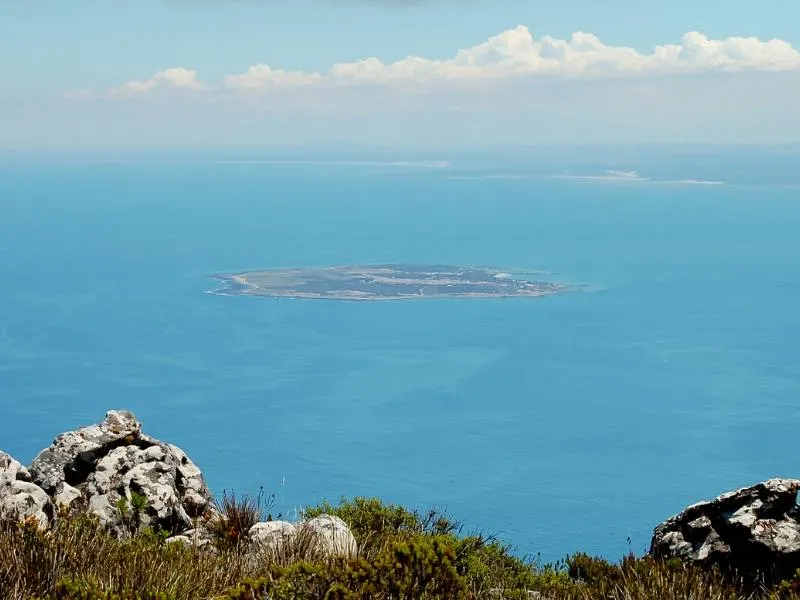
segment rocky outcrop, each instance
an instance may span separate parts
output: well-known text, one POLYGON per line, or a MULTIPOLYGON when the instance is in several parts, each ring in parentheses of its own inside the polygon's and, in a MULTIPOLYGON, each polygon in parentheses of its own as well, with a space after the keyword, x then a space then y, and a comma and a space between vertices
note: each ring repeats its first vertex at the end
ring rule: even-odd
POLYGON ((28 470, 20 463, 4 452, 0 451, 0 517, 12 519, 20 521, 33 518, 39 526, 47 526, 53 519, 53 506, 50 498, 43 489, 34 483, 28 470))
MULTIPOLYGON (((131 412, 110 410, 102 422, 58 435, 48 448, 41 451, 28 469, 6 454, 0 452, 0 518, 34 519, 45 528, 57 518, 57 508, 84 510, 97 517, 106 528, 119 535, 126 535, 142 527, 160 528, 174 534, 167 542, 215 552, 213 535, 203 527, 225 516, 215 507, 201 471, 180 448, 143 434, 141 424, 131 412)), ((357 542, 345 522, 337 516, 321 515, 299 523, 271 521, 256 524, 247 532, 248 546, 254 557, 261 550, 275 550, 302 535, 304 548, 328 556, 356 556, 357 542)))
POLYGON ((744 576, 757 574, 778 577, 793 573, 800 565, 800 508, 797 504, 797 494, 800 489, 800 479, 772 479, 754 486, 724 494, 713 500, 693 505, 656 527, 651 543, 650 554, 657 557, 675 558, 705 566, 715 566, 733 570, 744 576))
POLYGON ((51 495, 56 495, 66 486, 73 487, 84 483, 95 467, 99 459, 116 447, 135 443, 141 431, 141 424, 132 413, 123 411, 109 411, 102 423, 63 433, 58 436, 49 447, 40 452, 31 465, 30 470, 35 481, 51 495))
POLYGON ((210 505, 211 496, 201 472, 181 449, 141 433, 141 424, 131 412, 109 411, 102 423, 61 434, 35 458, 30 468, 31 480, 50 495, 56 504, 71 506, 77 503, 85 507, 110 529, 121 534, 129 530, 131 525, 160 527, 168 531, 179 532, 192 528, 192 518, 200 516, 210 505))

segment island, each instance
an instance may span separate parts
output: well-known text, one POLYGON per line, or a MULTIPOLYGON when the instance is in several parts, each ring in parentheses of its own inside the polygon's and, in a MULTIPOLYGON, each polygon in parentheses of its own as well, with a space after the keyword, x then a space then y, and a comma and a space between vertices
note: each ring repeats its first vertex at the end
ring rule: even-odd
POLYGON ((514 270, 502 270, 484 267, 463 267, 447 265, 380 264, 359 266, 355 265, 314 268, 290 268, 248 271, 232 274, 214 274, 213 278, 223 282, 226 286, 208 293, 227 295, 313 299, 360 300, 387 300, 433 298, 484 298, 517 297, 539 298, 576 290, 575 286, 550 281, 534 280, 531 275, 543 275, 538 272, 514 270))

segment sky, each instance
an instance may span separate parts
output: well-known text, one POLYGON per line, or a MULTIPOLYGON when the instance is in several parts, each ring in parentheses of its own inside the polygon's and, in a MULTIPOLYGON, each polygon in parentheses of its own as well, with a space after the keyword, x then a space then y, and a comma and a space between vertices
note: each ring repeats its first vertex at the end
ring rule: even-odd
POLYGON ((621 0, 227 0, 0 0, 0 151, 88 149, 257 149, 340 144, 406 148, 486 148, 536 144, 641 143, 784 144, 800 142, 800 4, 795 0, 674 0, 667 2, 621 0))

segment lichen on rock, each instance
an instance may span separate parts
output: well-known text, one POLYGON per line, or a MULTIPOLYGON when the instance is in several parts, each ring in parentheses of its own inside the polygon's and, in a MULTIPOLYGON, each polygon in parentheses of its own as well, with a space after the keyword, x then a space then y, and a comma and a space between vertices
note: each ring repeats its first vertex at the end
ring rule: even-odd
POLYGON ((132 413, 125 411, 109 411, 101 423, 61 434, 33 460, 30 470, 33 482, 50 495, 56 504, 69 507, 77 503, 85 507, 113 532, 123 535, 130 527, 131 511, 135 512, 136 526, 149 526, 177 533, 192 527, 192 519, 202 514, 210 505, 211 495, 200 470, 180 448, 143 434, 141 424, 132 413), (144 498, 143 507, 137 507, 136 497, 144 498))
POLYGON ((732 570, 742 575, 769 572, 773 575, 792 574, 800 565, 800 508, 797 504, 797 494, 800 489, 800 480, 775 478, 753 486, 726 493, 713 500, 694 504, 656 527, 651 543, 650 554, 657 557, 676 558, 703 566, 715 566, 732 570))
POLYGON ((40 526, 46 526, 53 518, 54 513, 52 501, 45 491, 33 482, 29 471, 20 463, 8 454, 0 451, 0 517, 22 521, 28 519, 35 519, 40 526))

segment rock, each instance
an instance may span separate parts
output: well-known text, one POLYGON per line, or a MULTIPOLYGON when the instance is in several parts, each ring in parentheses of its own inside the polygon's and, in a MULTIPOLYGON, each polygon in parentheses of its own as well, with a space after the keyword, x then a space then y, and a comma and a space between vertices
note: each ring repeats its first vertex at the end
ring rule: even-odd
POLYGON ((297 533, 297 529, 294 524, 284 521, 270 521, 257 523, 249 530, 249 537, 253 544, 261 548, 268 548, 274 550, 280 548, 285 543, 295 537, 297 533))
POLYGON ((31 477, 29 472, 24 466, 9 455, 1 451, 0 452, 0 485, 4 485, 8 482, 17 480, 24 481, 31 481, 31 477))
POLYGON ((187 548, 190 548, 194 546, 192 538, 184 534, 173 536, 165 540, 165 544, 179 544, 187 548))
POLYGON ((164 541, 168 544, 179 544, 185 547, 212 553, 216 553, 217 551, 208 532, 201 529, 194 529, 186 531, 179 535, 173 536, 164 541))
POLYGON ((716 566, 734 571, 743 576, 783 577, 800 568, 800 508, 797 504, 797 494, 800 489, 800 480, 788 479, 772 479, 754 486, 724 494, 713 500, 693 505, 656 527, 651 543, 650 554, 657 557, 676 558, 704 566, 716 566))
POLYGON ((67 507, 80 502, 106 526, 116 534, 124 534, 137 527, 151 526, 179 533, 192 527, 192 519, 200 516, 210 506, 211 496, 201 472, 181 449, 141 433, 141 424, 131 412, 109 411, 102 423, 62 434, 55 439, 52 445, 37 456, 31 467, 32 480, 53 496, 56 503, 67 507), (137 506, 138 497, 144 498, 143 506, 137 506))
POLYGON ((74 503, 82 497, 81 491, 65 483, 62 483, 57 487, 56 492, 53 497, 54 502, 57 506, 67 508, 71 507, 74 503))
POLYGON ((84 492, 89 499, 89 511, 100 518, 103 523, 120 533, 131 525, 159 527, 168 531, 183 531, 192 527, 192 522, 181 501, 181 493, 177 484, 177 467, 173 458, 163 447, 154 446, 144 449, 134 446, 123 446, 115 449, 97 463, 96 469, 87 479, 84 492), (145 501, 144 509, 138 509, 134 500, 134 494, 142 496, 145 501))
POLYGON ((358 551, 357 543, 347 524, 340 517, 324 514, 299 524, 299 533, 310 534, 317 544, 320 551, 328 556, 355 557, 358 551))
POLYGON ((104 421, 98 425, 93 425, 59 435, 48 448, 42 451, 34 460, 30 468, 34 481, 51 495, 55 495, 59 487, 65 483, 71 486, 76 486, 84 482, 93 469, 97 461, 114 448, 136 442, 141 430, 141 424, 132 413, 124 411, 109 411, 104 421))
POLYGON ((181 501, 188 514, 192 517, 199 517, 209 506, 211 495, 200 470, 181 449, 174 445, 167 444, 166 449, 176 462, 176 484, 181 493, 181 501))
POLYGON ((21 521, 34 518, 39 526, 46 527, 54 519, 54 512, 52 503, 45 491, 31 481, 31 476, 28 470, 17 461, 7 454, 0 450, 0 518, 8 518, 21 521))

